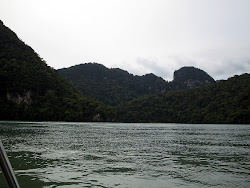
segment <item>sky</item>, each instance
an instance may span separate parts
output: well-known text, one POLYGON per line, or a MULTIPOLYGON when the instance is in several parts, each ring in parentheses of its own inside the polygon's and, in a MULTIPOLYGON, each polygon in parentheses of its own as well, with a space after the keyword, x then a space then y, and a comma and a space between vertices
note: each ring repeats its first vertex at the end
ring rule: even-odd
POLYGON ((0 0, 0 18, 4 24, 17 34, 19 38, 34 49, 46 62, 50 66, 57 69, 84 63, 93 62, 102 64, 109 68, 120 68, 136 75, 151 73, 170 81, 172 80, 174 71, 184 66, 193 66, 204 70, 216 80, 227 78, 244 73, 250 73, 250 0, 21 0, 0 0))

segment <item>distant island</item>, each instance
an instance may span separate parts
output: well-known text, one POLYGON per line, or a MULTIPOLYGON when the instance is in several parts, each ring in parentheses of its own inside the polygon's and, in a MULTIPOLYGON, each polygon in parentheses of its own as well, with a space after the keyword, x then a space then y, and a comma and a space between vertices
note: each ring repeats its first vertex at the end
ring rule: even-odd
POLYGON ((124 70, 117 68, 110 69, 100 64, 94 63, 88 63, 58 70, 54 70, 46 64, 33 49, 20 40, 15 33, 8 28, 0 20, 0 102, 1 106, 0 113, 0 120, 20 120, 43 121, 102 121, 125 122, 152 122, 175 123, 235 123, 250 124, 250 101, 249 97, 250 87, 250 74, 248 73, 230 78, 224 81, 215 82, 215 80, 204 71, 194 67, 184 67, 174 72, 174 77, 173 81, 169 82, 153 74, 148 74, 141 76, 133 75, 124 70))

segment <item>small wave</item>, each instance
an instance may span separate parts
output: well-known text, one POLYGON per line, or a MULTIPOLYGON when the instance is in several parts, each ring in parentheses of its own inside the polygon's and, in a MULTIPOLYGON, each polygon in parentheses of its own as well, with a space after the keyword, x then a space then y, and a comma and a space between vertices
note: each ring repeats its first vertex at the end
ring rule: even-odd
POLYGON ((84 158, 86 160, 100 160, 104 158, 96 155, 85 155, 84 158))
POLYGON ((137 171, 135 169, 126 167, 113 167, 111 168, 110 166, 109 168, 105 168, 100 170, 93 171, 99 173, 114 172, 123 172, 121 173, 128 172, 132 172, 137 171))

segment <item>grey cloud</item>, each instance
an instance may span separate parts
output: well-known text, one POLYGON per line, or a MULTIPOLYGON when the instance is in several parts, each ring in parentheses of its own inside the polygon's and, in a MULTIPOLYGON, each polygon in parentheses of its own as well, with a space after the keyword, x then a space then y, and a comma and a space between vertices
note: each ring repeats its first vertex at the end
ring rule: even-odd
POLYGON ((239 75, 245 73, 250 73, 250 58, 248 59, 235 59, 225 60, 218 65, 214 70, 212 73, 213 77, 216 79, 226 79, 235 75, 239 75))
POLYGON ((156 75, 157 76, 162 77, 162 78, 167 80, 171 80, 172 78, 173 73, 171 69, 165 65, 164 64, 160 64, 159 60, 155 58, 142 58, 140 57, 136 59, 136 63, 137 63, 143 67, 147 72, 148 73, 152 73, 156 75))
POLYGON ((204 70, 206 72, 216 80, 227 79, 235 75, 239 75, 245 73, 250 73, 250 57, 241 58, 237 57, 234 57, 227 55, 227 57, 223 56, 220 56, 216 53, 206 56, 198 57, 193 56, 187 57, 179 55, 171 56, 165 59, 164 63, 160 62, 157 58, 137 58, 135 63, 139 66, 141 70, 139 70, 145 74, 148 73, 152 73, 165 79, 170 81, 173 79, 173 75, 174 71, 179 69, 185 66, 193 66, 200 69, 204 70))

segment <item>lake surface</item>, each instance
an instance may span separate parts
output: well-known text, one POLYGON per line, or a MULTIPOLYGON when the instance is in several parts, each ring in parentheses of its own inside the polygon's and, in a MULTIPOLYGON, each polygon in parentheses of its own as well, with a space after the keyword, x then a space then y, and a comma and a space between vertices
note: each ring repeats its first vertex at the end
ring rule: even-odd
MULTIPOLYGON (((112 187, 123 188, 127 187, 142 188, 152 187, 156 188, 177 187, 250 187, 250 125, 202 125, 180 124, 145 124, 89 123, 35 122, 0 122, 0 137, 4 145, 21 187, 75 187, 97 187, 107 188, 112 187)), ((0 187, 7 187, 1 172, 0 174, 0 187)))

